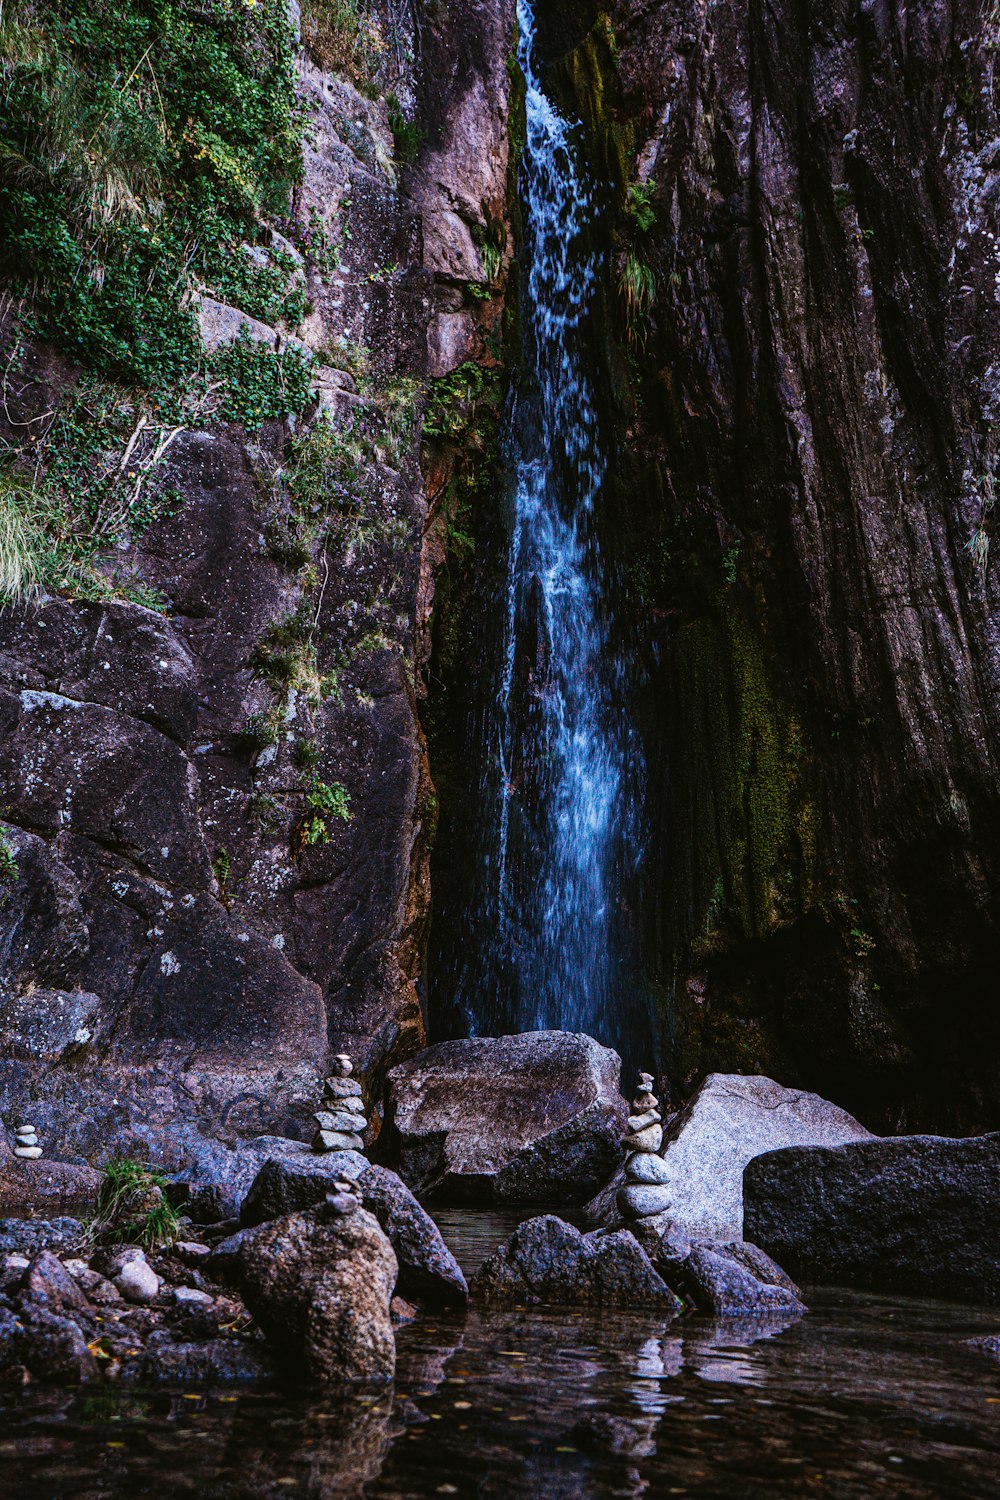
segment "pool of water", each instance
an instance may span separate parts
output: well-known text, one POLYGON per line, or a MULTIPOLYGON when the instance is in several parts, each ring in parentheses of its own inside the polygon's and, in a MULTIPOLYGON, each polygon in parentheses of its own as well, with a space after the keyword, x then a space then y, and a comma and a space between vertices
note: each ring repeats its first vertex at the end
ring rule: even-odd
MULTIPOLYGON (((398 1379, 393 1393, 339 1402, 308 1392, 0 1391, 0 1496, 84 1500, 139 1496, 270 1497, 492 1497, 730 1496, 996 1496, 1000 1491, 1000 1368, 964 1345, 965 1338, 1000 1330, 1000 1314, 942 1304, 812 1291, 809 1316, 790 1326, 765 1328, 693 1318, 668 1323, 641 1315, 512 1310, 427 1318, 399 1332, 398 1379)), ((518 1217, 441 1213, 442 1225, 467 1267, 492 1248, 518 1217)))

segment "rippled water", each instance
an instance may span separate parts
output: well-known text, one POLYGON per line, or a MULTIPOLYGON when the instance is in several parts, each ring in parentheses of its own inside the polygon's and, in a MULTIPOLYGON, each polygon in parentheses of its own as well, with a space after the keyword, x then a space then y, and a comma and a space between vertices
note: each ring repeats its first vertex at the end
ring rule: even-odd
MULTIPOLYGON (((342 1403, 317 1400, 309 1393, 141 1393, 109 1389, 42 1393, 0 1392, 0 1496, 52 1500, 106 1500, 137 1496, 302 1497, 366 1496, 410 1500, 441 1495, 488 1497, 735 1496, 994 1496, 1000 1488, 1000 1368, 964 1346, 963 1339, 1000 1327, 1000 1315, 932 1303, 813 1293, 811 1314, 793 1326, 768 1330, 693 1318, 669 1323, 635 1314, 598 1316, 521 1310, 432 1319, 400 1331, 398 1380, 393 1394, 342 1403)), ((443 1227, 471 1269, 512 1222, 509 1215, 448 1214, 443 1227)))

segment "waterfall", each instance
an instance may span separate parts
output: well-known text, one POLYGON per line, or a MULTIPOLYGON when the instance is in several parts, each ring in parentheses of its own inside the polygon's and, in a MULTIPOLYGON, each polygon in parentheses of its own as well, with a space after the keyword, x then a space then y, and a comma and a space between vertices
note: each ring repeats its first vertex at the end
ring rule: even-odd
POLYGON ((522 366, 508 421, 506 452, 510 480, 494 691, 475 728, 484 738, 476 845, 476 882, 463 913, 452 982, 470 1034, 555 1028, 586 1031, 609 1043, 621 1044, 624 1013, 631 1008, 628 927, 624 905, 625 876, 638 856, 637 801, 638 745, 629 720, 624 674, 612 651, 608 578, 597 536, 597 512, 607 469, 589 336, 604 263, 594 231, 603 209, 586 172, 583 127, 559 112, 540 80, 532 0, 518 0, 519 59, 526 83, 526 142, 522 160, 522 366))

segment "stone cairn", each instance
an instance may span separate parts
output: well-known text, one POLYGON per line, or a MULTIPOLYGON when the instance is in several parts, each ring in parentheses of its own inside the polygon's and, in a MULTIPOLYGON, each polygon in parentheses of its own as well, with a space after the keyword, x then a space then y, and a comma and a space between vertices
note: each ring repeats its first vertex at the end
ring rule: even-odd
POLYGON ((341 1055, 334 1058, 332 1075, 325 1080, 322 1108, 314 1116, 318 1127, 312 1143, 315 1151, 324 1153, 350 1151, 365 1152, 364 1135, 367 1125, 360 1084, 351 1077, 353 1066, 349 1057, 341 1055))
POLYGON ((42 1156, 42 1149, 39 1143, 35 1127, 29 1124, 25 1124, 17 1127, 15 1134, 14 1156, 25 1159, 36 1159, 42 1156))
POLYGON ((624 1218, 635 1221, 662 1212, 670 1206, 671 1192, 667 1165, 660 1153, 663 1140, 662 1120, 657 1099, 652 1091, 654 1079, 646 1072, 639 1074, 639 1090, 633 1102, 634 1113, 628 1119, 628 1130, 623 1143, 629 1153, 625 1166, 626 1183, 617 1193, 617 1205, 624 1218))

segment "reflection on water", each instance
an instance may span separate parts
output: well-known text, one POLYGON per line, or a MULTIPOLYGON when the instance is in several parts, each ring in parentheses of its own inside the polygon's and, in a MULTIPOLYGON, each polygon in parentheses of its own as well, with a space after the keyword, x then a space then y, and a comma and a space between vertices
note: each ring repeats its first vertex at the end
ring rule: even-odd
MULTIPOLYGON (((730 1496, 800 1495, 924 1497, 997 1495, 1000 1452, 1000 1369, 963 1344, 968 1337, 998 1329, 1000 1316, 939 1304, 813 1294, 811 1315, 784 1328, 690 1319, 667 1323, 637 1314, 593 1314, 525 1309, 425 1319, 400 1331, 398 1379, 393 1393, 338 1404, 301 1392, 138 1393, 111 1388, 76 1392, 3 1391, 0 1395, 0 1496, 43 1500, 107 1500, 137 1496, 365 1498, 401 1500, 440 1495, 495 1497, 730 1496)), ((494 1220, 466 1214, 458 1248, 467 1265, 507 1231, 494 1220)), ((453 1240, 457 1222, 442 1214, 453 1240)))

